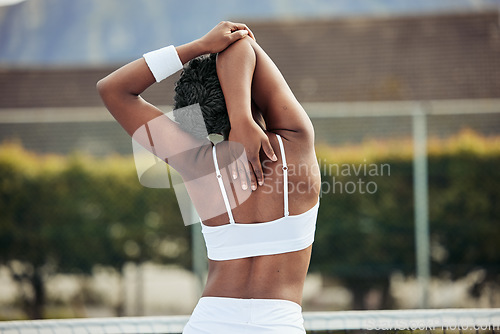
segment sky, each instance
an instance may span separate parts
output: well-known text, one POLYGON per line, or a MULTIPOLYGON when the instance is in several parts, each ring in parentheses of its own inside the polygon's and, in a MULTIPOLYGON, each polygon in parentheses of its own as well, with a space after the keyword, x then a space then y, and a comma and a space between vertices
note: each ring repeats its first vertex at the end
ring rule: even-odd
POLYGON ((0 6, 4 6, 13 5, 19 3, 23 1, 26 1, 24 0, 0 0, 0 6))
POLYGON ((243 21, 297 19, 335 19, 340 17, 367 16, 423 15, 454 12, 468 12, 490 10, 500 10, 500 0, 254 0, 250 1, 232 0, 146 0, 0 0, 0 67, 19 66, 96 66, 119 63, 136 58, 139 50, 151 50, 167 44, 177 45, 188 42, 202 35, 220 21, 226 19, 243 21))

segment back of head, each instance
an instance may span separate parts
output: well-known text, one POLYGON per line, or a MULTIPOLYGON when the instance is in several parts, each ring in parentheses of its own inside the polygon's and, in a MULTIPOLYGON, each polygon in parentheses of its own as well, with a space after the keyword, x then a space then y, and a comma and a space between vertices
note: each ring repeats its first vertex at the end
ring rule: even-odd
POLYGON ((176 84, 174 102, 174 116, 176 121, 183 130, 198 138, 206 138, 207 134, 224 134, 228 132, 230 128, 229 118, 226 107, 223 93, 217 76, 216 67, 216 54, 211 54, 198 57, 190 61, 184 68, 179 79, 176 84), (188 108, 181 110, 176 110, 193 104, 199 104, 203 118, 201 118, 196 108, 188 108))

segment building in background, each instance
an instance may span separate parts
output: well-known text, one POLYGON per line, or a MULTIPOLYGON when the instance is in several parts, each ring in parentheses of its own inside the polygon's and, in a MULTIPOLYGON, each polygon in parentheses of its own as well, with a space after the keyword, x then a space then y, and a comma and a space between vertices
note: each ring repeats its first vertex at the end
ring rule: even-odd
MULTIPOLYGON (((491 107, 500 96, 500 33, 498 12, 485 12, 378 18, 366 17, 318 20, 264 21, 248 22, 258 41, 280 68, 299 101, 303 103, 315 124, 317 140, 328 144, 356 142, 369 138, 394 138, 409 137, 411 130, 410 118, 398 116, 409 115, 404 104, 393 104, 392 101, 418 101, 431 104, 430 115, 433 101, 447 101, 448 114, 453 114, 454 105, 463 109, 465 99, 470 110, 459 116, 429 116, 429 135, 434 136, 449 136, 467 127, 483 134, 497 134, 500 129, 500 113, 492 112, 491 107), (364 117, 388 110, 392 110, 391 117, 364 117)), ((26 148, 40 152, 54 152, 66 154, 75 149, 97 155, 112 153, 131 154, 130 141, 125 133, 111 118, 103 107, 95 88, 96 81, 116 69, 118 65, 99 67, 4 68, 0 70, 0 141, 15 139, 21 141, 26 148)), ((144 97, 167 112, 171 110, 174 84, 178 74, 147 90, 144 97)))

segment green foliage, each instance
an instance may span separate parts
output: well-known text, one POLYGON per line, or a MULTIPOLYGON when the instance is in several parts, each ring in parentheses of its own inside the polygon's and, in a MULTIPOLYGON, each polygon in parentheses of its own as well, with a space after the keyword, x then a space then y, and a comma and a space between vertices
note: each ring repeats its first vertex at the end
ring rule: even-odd
MULTIPOLYGON (((316 239, 313 249, 312 269, 318 269, 324 274, 334 276, 357 277, 362 276, 368 279, 387 276, 396 269, 409 274, 413 268, 413 242, 412 180, 411 161, 403 161, 391 160, 382 163, 390 165, 391 175, 379 176, 352 175, 350 176, 322 174, 323 190, 317 226, 316 239), (366 185, 371 181, 369 188, 364 190, 358 186, 360 178, 366 185), (326 183, 337 185, 327 193, 326 183)), ((361 162, 355 165, 366 163, 361 162)))
MULTIPOLYGON (((125 262, 155 261, 161 263, 175 263, 190 268, 190 230, 184 226, 173 190, 146 189, 138 182, 133 160, 129 157, 112 157, 100 160, 81 155, 66 157, 33 154, 25 151, 18 145, 4 145, 0 149, 0 262, 9 265, 16 261, 24 264, 24 272, 12 267, 13 275, 21 282, 23 275, 34 284, 40 273, 68 272, 89 274, 96 263, 120 270, 125 262)), ((360 293, 359 298, 371 288, 387 289, 389 276, 396 270, 411 276, 415 271, 412 148, 410 140, 393 142, 371 142, 356 146, 317 148, 324 183, 311 268, 327 276, 339 278, 351 289, 360 293)), ((447 141, 431 140, 429 144, 429 195, 432 265, 432 275, 446 275, 457 278, 479 268, 486 270, 486 280, 496 281, 500 272, 500 230, 498 226, 500 215, 500 147, 498 138, 482 138, 467 132, 447 141)))
POLYGON ((25 151, 19 145, 3 145, 0 150, 0 262, 9 268, 16 282, 30 285, 34 293, 32 298, 25 294, 24 307, 30 319, 43 317, 43 306, 45 302, 44 281, 47 276, 56 272, 90 274, 96 264, 114 268, 119 271, 127 261, 139 262, 149 260, 165 263, 175 263, 186 267, 190 266, 189 231, 183 224, 173 190, 146 189, 139 184, 132 158, 113 157, 103 160, 96 160, 88 156, 74 155, 66 158, 54 156, 38 156, 25 151))
MULTIPOLYGON (((409 275, 415 275, 414 221, 412 147, 410 141, 392 142, 370 142, 362 145, 336 148, 319 147, 322 176, 322 181, 332 185, 332 178, 346 186, 347 182, 357 183, 361 178, 365 183, 374 182, 378 190, 372 194, 360 192, 359 186, 353 193, 341 192, 340 186, 322 194, 311 268, 325 275, 338 278, 347 286, 363 294, 371 288, 387 289, 389 276, 396 271, 409 275), (390 165, 390 175, 354 175, 351 167, 351 175, 342 175, 342 172, 331 173, 329 166, 342 164, 363 165, 390 165)), ((467 131, 448 141, 431 140, 429 144, 428 170, 429 176, 429 207, 432 271, 433 276, 443 275, 457 279, 477 269, 485 269, 485 279, 494 282, 498 282, 500 271, 500 230, 498 226, 500 218, 500 138, 482 138, 467 131)), ((328 190, 324 183, 323 191, 328 190)))
POLYGON ((133 162, 130 158, 114 157, 99 161, 87 156, 75 155, 67 158, 35 156, 14 145, 4 145, 0 155, 0 172, 2 176, 0 183, 0 242, 0 259, 5 263, 12 260, 24 261, 39 266, 50 264, 57 267, 58 271, 90 273, 95 263, 120 269, 126 261, 137 261, 154 260, 160 262, 173 262, 189 266, 189 249, 187 245, 189 234, 182 222, 173 191, 142 188, 137 179, 133 162))
POLYGON ((462 277, 472 270, 481 268, 486 270, 488 275, 495 276, 500 273, 500 232, 499 224, 500 220, 500 181, 500 155, 476 155, 471 152, 464 151, 451 156, 435 156, 430 159, 433 172, 429 176, 431 185, 430 190, 431 205, 430 210, 432 239, 435 247, 441 248, 441 253, 434 257, 433 268, 434 273, 448 273, 453 278, 462 277))

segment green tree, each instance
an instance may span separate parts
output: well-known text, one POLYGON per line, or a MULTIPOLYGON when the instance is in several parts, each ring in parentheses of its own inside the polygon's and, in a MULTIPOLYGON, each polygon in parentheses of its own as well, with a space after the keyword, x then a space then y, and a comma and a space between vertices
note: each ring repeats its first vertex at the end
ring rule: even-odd
POLYGON ((492 284, 498 286, 500 279, 500 226, 500 168, 500 155, 485 155, 469 150, 455 152, 454 156, 446 155, 434 156, 430 158, 434 171, 430 175, 430 195, 432 204, 430 208, 432 239, 435 249, 433 261, 433 274, 459 279, 476 270, 482 270, 484 274, 471 293, 478 297, 485 285, 492 284))
MULTIPOLYGON (((390 175, 369 176, 359 175, 343 176, 341 172, 334 175, 323 175, 322 179, 324 183, 323 190, 328 192, 322 194, 312 261, 311 269, 320 271, 324 276, 338 278, 353 294, 353 309, 366 309, 365 296, 372 288, 382 291, 382 308, 393 307, 389 292, 390 275, 396 270, 410 275, 413 271, 414 254, 411 173, 407 161, 392 160, 382 162, 390 166, 390 175), (360 188, 359 178, 366 184, 371 181, 370 193, 364 188, 360 188), (328 188, 326 184, 336 184, 337 186, 328 188)), ((354 162, 355 166, 363 162, 354 162)))
MULTIPOLYGON (((340 192, 340 187, 322 195, 311 267, 327 277, 338 278, 352 293, 354 298, 353 309, 366 309, 365 298, 368 291, 375 288, 382 292, 382 308, 393 307, 389 292, 390 275, 397 271, 409 276, 415 275, 414 225, 412 159, 382 158, 374 163, 385 163, 391 166, 391 176, 365 177, 364 182, 375 181, 378 187, 375 194, 361 193, 358 189, 352 193, 340 192)), ((493 144, 490 152, 481 152, 482 144, 474 147, 433 153, 429 156, 429 202, 432 276, 447 276, 457 280, 478 269, 485 273, 471 292, 478 296, 484 286, 498 284, 500 271, 500 229, 498 225, 500 217, 500 155, 493 144)), ((358 176, 333 175, 344 185, 348 182, 357 182, 358 176)), ((332 184, 331 175, 323 174, 323 181, 332 184)), ((339 163, 323 157, 324 164, 339 163)), ((354 164, 363 163, 361 159, 354 164)))
POLYGON ((189 231, 182 222, 173 191, 148 189, 142 187, 137 180, 133 164, 128 160, 121 158, 116 161, 95 161, 87 157, 75 156, 58 160, 56 168, 45 168, 43 162, 36 166, 37 159, 19 150, 0 156, 0 172, 2 176, 0 183, 0 261, 9 268, 15 281, 21 286, 30 286, 33 294, 22 294, 23 306, 28 316, 34 319, 43 317, 43 308, 46 302, 45 281, 53 273, 77 273, 90 276, 95 265, 108 266, 121 273, 124 264, 130 261, 140 263, 147 260, 163 263, 177 263, 189 267, 189 231), (117 168, 125 161, 129 166, 117 168))

